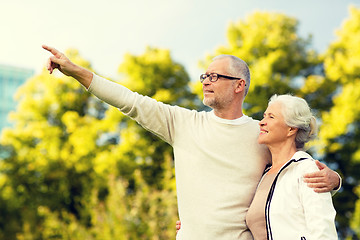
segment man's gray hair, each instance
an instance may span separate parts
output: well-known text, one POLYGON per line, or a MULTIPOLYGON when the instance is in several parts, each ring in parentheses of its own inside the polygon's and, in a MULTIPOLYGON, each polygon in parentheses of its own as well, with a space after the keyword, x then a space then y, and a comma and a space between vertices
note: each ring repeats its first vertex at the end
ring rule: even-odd
POLYGON ((217 60, 224 59, 224 58, 229 59, 229 63, 228 73, 232 75, 230 76, 237 77, 244 79, 246 84, 245 89, 245 96, 247 95, 250 85, 250 71, 248 66, 245 61, 237 57, 236 56, 223 54, 224 55, 219 55, 213 58, 213 61, 217 60))

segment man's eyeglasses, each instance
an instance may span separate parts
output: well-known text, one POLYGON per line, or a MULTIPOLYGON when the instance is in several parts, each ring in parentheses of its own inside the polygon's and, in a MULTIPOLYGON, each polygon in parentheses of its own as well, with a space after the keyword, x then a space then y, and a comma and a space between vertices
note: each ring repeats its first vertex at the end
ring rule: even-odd
POLYGON ((212 73, 208 74, 201 74, 200 77, 200 82, 203 83, 203 81, 207 78, 209 78, 210 83, 211 82, 215 82, 217 81, 219 77, 225 78, 231 80, 240 80, 241 78, 229 76, 223 75, 216 73, 212 73))

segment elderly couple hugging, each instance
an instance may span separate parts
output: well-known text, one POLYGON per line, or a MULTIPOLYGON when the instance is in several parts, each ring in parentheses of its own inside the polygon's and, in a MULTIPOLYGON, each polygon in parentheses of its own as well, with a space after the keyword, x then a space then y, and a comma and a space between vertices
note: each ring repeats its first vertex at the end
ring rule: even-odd
POLYGON ((263 118, 260 122, 243 114, 243 103, 250 85, 250 74, 247 64, 242 60, 232 55, 222 55, 215 57, 205 73, 199 76, 203 86, 204 104, 212 108, 209 112, 191 110, 176 106, 167 105, 145 96, 140 95, 116 83, 107 80, 71 62, 65 55, 54 48, 43 45, 43 48, 51 53, 47 67, 51 74, 57 67, 63 74, 75 78, 90 92, 102 100, 115 107, 172 146, 174 151, 174 155, 179 217, 181 222, 176 236, 177 240, 208 239, 212 240, 289 239, 338 239, 334 222, 335 212, 332 202, 330 191, 340 187, 341 180, 337 173, 315 160, 303 150, 304 144, 316 135, 316 122, 306 101, 291 95, 274 95, 270 100, 263 118))

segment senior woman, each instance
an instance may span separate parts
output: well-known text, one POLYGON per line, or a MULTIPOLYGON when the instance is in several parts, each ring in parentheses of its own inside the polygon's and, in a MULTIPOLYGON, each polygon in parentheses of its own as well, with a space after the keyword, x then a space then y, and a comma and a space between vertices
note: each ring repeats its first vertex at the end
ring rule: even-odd
POLYGON ((305 173, 316 171, 317 167, 313 158, 307 153, 303 151, 304 144, 314 137, 316 133, 316 122, 307 103, 304 99, 289 95, 274 95, 270 100, 263 119, 259 123, 261 132, 258 138, 258 143, 267 145, 272 155, 272 166, 266 170, 259 184, 253 200, 246 217, 246 222, 255 240, 271 239, 280 240, 296 239, 303 240, 308 239, 325 240, 338 239, 334 219, 336 214, 330 193, 316 193, 303 182, 302 177, 305 173))

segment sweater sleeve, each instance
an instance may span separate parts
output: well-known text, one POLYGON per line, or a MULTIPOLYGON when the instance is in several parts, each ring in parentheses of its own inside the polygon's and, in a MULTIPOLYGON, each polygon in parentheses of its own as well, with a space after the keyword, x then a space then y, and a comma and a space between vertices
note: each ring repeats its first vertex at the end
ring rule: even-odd
POLYGON ((342 179, 340 175, 338 174, 340 173, 335 172, 338 176, 340 181, 339 186, 335 189, 331 191, 331 195, 333 196, 341 189, 342 185, 342 179))
POLYGON ((315 239, 319 240, 323 239, 325 240, 338 239, 336 231, 335 222, 335 218, 336 212, 333 205, 331 196, 330 192, 324 193, 317 193, 313 191, 313 189, 309 188, 306 183, 302 180, 302 176, 306 173, 312 172, 317 170, 316 164, 312 161, 306 161, 302 163, 298 173, 299 179, 298 181, 299 185, 299 190, 300 200, 302 204, 304 211, 305 219, 307 227, 310 231, 310 235, 305 239, 315 239))
POLYGON ((93 94, 98 98, 111 105, 117 108, 126 115, 135 120, 147 130, 157 135, 165 141, 172 145, 174 130, 174 113, 180 108, 164 104, 153 99, 134 92, 121 85, 98 76, 94 74, 92 81, 88 89, 89 92, 93 94))

